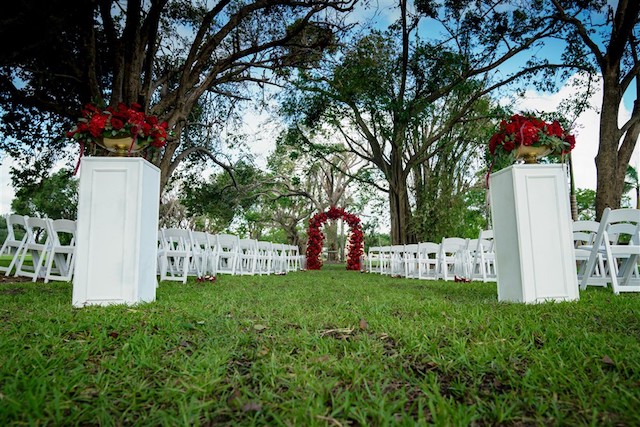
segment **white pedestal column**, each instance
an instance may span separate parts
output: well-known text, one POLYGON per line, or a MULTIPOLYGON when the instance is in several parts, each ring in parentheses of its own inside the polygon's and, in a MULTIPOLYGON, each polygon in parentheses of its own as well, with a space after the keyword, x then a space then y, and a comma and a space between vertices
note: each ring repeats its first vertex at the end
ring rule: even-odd
POLYGON ((496 255, 498 282, 498 300, 531 303, 541 302, 549 300, 562 301, 578 300, 579 296, 573 243, 568 186, 564 165, 513 165, 491 175, 490 180, 490 196, 496 255))
POLYGON ((79 188, 76 258, 72 301, 75 308, 90 305, 129 304, 154 301, 157 284, 157 242, 160 184, 160 170, 142 158, 96 157, 84 157, 82 161, 79 188))

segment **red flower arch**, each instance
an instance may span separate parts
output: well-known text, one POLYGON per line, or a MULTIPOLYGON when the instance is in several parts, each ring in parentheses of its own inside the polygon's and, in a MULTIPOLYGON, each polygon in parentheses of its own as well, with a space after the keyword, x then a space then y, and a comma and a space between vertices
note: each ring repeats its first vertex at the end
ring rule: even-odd
POLYGON ((347 270, 360 270, 360 261, 363 250, 363 235, 360 218, 353 214, 348 213, 343 208, 331 207, 325 212, 318 213, 309 220, 307 250, 306 248, 307 269, 312 270, 319 270, 322 266, 320 255, 323 245, 325 236, 319 229, 329 220, 343 219, 350 226, 351 234, 349 241, 350 245, 347 261, 347 270))

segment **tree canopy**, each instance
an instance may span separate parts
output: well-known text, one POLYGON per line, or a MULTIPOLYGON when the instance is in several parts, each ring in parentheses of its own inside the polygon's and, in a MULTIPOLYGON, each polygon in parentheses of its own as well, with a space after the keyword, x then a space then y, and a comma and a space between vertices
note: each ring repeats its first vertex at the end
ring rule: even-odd
POLYGON ((183 159, 199 154, 217 161, 208 129, 227 120, 235 103, 251 98, 247 84, 268 84, 285 66, 309 63, 314 57, 308 53, 327 48, 341 23, 340 13, 350 10, 356 0, 311 0, 302 2, 287 0, 222 0, 214 1, 160 0, 130 0, 126 2, 114 0, 54 0, 44 3, 33 0, 13 3, 1 19, 0 36, 16 43, 5 43, 0 54, 0 132, 3 136, 0 147, 14 157, 27 159, 27 167, 32 168, 34 163, 44 162, 43 171, 56 158, 55 154, 64 143, 64 131, 79 114, 81 107, 91 101, 114 105, 119 102, 141 104, 144 110, 168 122, 172 135, 166 147, 154 161, 161 169, 163 186, 183 159), (209 107, 203 115, 201 108, 205 99, 209 107), (182 132, 188 125, 192 132, 182 132))

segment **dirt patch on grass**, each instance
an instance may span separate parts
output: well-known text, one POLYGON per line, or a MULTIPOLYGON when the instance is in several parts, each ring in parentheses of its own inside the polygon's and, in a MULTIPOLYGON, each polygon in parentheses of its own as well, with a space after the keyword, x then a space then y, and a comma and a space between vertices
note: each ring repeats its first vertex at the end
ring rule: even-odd
POLYGON ((10 284, 17 283, 31 282, 33 278, 23 277, 18 277, 12 276, 0 275, 0 285, 10 284))
POLYGON ((4 288, 0 288, 0 295, 15 295, 24 294, 26 290, 19 288, 11 288, 8 287, 4 288))

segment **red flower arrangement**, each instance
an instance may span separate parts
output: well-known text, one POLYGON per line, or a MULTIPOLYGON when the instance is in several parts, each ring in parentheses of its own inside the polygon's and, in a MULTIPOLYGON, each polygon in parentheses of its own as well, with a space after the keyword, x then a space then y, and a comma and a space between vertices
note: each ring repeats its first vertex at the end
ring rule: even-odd
POLYGON ((167 135, 167 122, 159 123, 156 116, 146 115, 139 104, 134 103, 129 106, 120 102, 116 107, 109 106, 103 109, 93 104, 87 104, 82 111, 82 116, 71 130, 67 132, 67 136, 83 144, 101 143, 103 138, 117 138, 132 137, 132 146, 160 148, 165 147, 167 135))
POLYGON ((499 130, 492 136, 489 142, 489 152, 495 156, 502 155, 515 156, 520 146, 547 147, 552 155, 564 155, 569 153, 575 146, 575 137, 563 129, 560 123, 556 120, 550 123, 544 121, 531 115, 524 115, 515 114, 508 121, 502 120, 499 126, 499 130))
POLYGON ((312 270, 319 270, 322 266, 320 255, 324 241, 325 235, 319 230, 328 220, 343 219, 349 225, 351 232, 349 240, 350 247, 347 259, 347 270, 360 270, 360 262, 363 251, 363 234, 361 225, 361 221, 356 215, 348 213, 344 209, 335 207, 330 207, 326 212, 318 213, 311 218, 309 222, 307 248, 306 252, 307 264, 307 269, 312 270))

